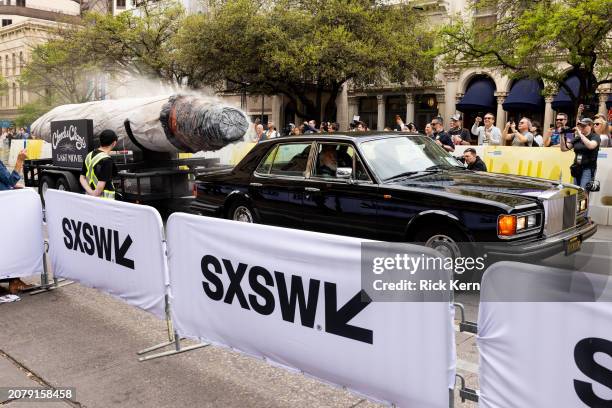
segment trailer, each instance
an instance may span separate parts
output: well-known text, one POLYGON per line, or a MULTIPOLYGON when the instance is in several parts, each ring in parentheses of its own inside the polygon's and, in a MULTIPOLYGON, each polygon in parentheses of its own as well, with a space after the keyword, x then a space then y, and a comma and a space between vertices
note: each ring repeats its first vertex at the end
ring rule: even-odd
MULTIPOLYGON (((231 168, 233 166, 220 166, 219 159, 201 158, 179 158, 179 153, 155 152, 143 148, 138 151, 112 151, 111 156, 119 172, 113 182, 116 192, 116 200, 149 205, 156 208, 165 219, 175 211, 192 212, 191 208, 194 198, 193 188, 196 177, 213 169, 231 168)), ((67 136, 58 138, 52 142, 52 158, 32 160, 26 160, 24 164, 24 181, 26 186, 37 188, 44 205, 44 195, 49 188, 78 193, 85 193, 79 181, 82 164, 87 153, 97 147, 93 137, 93 124, 91 120, 68 121, 52 122, 52 128, 68 129, 67 136)))

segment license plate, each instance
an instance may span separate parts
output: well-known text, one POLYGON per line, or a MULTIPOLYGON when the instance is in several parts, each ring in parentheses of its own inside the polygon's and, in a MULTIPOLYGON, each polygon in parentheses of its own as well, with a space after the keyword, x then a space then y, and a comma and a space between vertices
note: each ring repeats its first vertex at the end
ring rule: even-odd
POLYGON ((565 241, 565 255, 567 256, 572 254, 580 250, 581 246, 581 238, 579 237, 574 237, 570 239, 565 241))

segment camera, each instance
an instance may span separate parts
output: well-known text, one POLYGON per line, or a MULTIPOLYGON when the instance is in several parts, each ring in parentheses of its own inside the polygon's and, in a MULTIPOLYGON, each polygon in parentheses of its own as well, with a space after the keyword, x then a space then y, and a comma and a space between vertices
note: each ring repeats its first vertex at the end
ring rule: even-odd
POLYGON ((591 192, 596 192, 600 190, 600 182, 597 180, 592 180, 588 182, 585 187, 585 190, 591 192))

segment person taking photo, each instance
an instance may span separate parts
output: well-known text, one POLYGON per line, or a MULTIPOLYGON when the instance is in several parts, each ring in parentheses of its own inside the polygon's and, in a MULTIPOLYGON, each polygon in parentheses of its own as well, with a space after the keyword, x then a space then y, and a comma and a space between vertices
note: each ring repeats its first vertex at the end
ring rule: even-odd
POLYGON ((589 118, 583 118, 577 125, 575 135, 573 139, 562 138, 560 144, 561 151, 573 150, 575 154, 574 162, 570 167, 570 171, 576 185, 585 188, 588 182, 594 179, 597 165, 598 150, 600 146, 601 140, 599 135, 593 131, 593 126, 594 122, 589 118))

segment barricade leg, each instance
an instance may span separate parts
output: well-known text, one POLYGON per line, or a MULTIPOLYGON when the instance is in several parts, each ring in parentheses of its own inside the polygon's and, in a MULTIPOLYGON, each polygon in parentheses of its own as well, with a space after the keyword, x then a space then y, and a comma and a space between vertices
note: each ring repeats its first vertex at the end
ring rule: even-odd
POLYGON ((169 341, 155 345, 137 352, 137 355, 142 355, 174 344, 176 346, 174 350, 167 351, 152 355, 145 356, 138 359, 140 362, 171 355, 177 354, 199 348, 205 347, 209 345, 208 343, 202 343, 185 347, 181 347, 181 340, 183 340, 173 328, 170 311, 170 304, 169 297, 166 293, 165 298, 165 309, 166 319, 169 341))
POLYGON ((41 283, 28 291, 30 295, 34 295, 46 292, 62 287, 75 283, 73 281, 69 281, 65 279, 59 279, 54 276, 53 279, 53 284, 49 284, 49 279, 47 261, 48 243, 45 239, 45 249, 43 255, 43 271, 40 279, 41 283))

